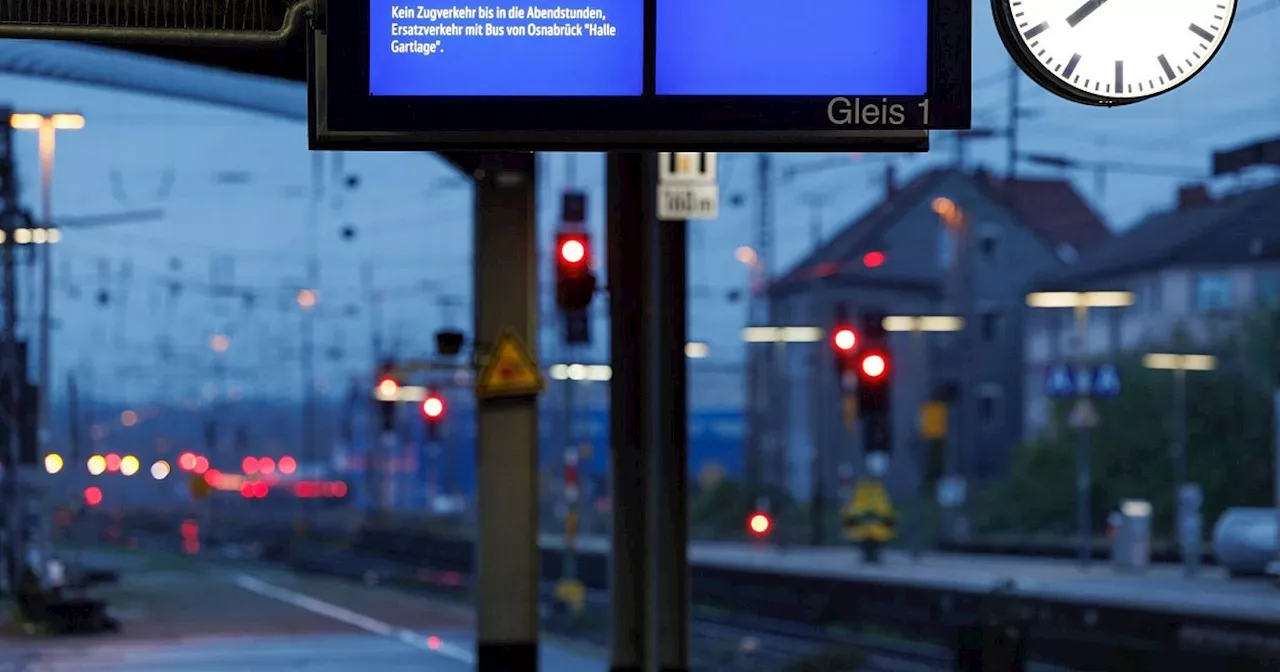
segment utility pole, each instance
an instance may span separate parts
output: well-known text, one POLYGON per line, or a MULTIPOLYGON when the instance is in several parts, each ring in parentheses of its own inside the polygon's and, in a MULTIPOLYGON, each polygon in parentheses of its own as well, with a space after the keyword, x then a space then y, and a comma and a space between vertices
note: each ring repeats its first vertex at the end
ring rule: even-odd
POLYGON ((817 250, 823 242, 823 210, 831 198, 831 194, 817 193, 804 194, 801 199, 810 210, 811 217, 810 222, 810 236, 812 249, 817 250))
POLYGON ((308 256, 306 264, 306 292, 310 292, 310 301, 300 294, 299 305, 303 312, 302 318, 301 361, 303 391, 302 406, 302 449, 300 453, 306 461, 316 465, 319 457, 319 449, 316 445, 315 411, 314 330, 315 312, 318 307, 319 260, 317 247, 320 210, 324 194, 324 153, 312 153, 311 196, 308 206, 307 221, 308 256))
POLYGON ((1019 121, 1022 115, 1019 96, 1020 90, 1020 78, 1021 74, 1017 65, 1011 62, 1009 73, 1009 112, 1007 132, 1007 181, 1011 182, 1015 179, 1017 174, 1019 121))
MULTIPOLYGON (((750 434, 753 445, 749 444, 748 476, 750 493, 754 499, 761 499, 765 492, 766 457, 773 451, 781 451, 776 428, 767 421, 771 416, 767 411, 771 401, 767 388, 771 387, 774 347, 764 352, 760 346, 749 347, 747 358, 747 388, 750 396, 749 419, 750 434)), ((748 323, 753 326, 762 326, 769 320, 768 306, 765 294, 770 279, 774 253, 772 156, 765 151, 757 155, 757 184, 760 196, 754 237, 755 263, 748 301, 748 323)), ((764 502, 754 502, 758 508, 764 502)))
MULTIPOLYGON (((7 513, 6 528, 7 534, 6 555, 7 581, 11 593, 16 593, 21 583, 23 558, 19 483, 20 467, 20 432, 18 419, 20 394, 25 381, 19 381, 19 373, 22 369, 18 362, 17 321, 16 263, 12 233, 20 224, 21 215, 17 206, 18 189, 16 181, 16 168, 13 153, 13 133, 9 123, 4 123, 0 129, 0 229, 4 235, 2 247, 4 320, 4 342, 3 365, 0 369, 5 375, 0 380, 7 381, 7 403, 1 409, 7 435, 7 446, 2 477, 4 509, 7 513)), ((0 109, 0 119, 9 120, 11 113, 9 109, 0 109)))
MULTIPOLYGON (((1094 165, 1094 186, 1095 198, 1099 207, 1105 206, 1107 174, 1106 166, 1103 164, 1094 165)), ((1095 143, 1098 149, 1097 154, 1100 157, 1104 155, 1108 143, 1108 139, 1106 135, 1099 135, 1096 139, 1095 143)))

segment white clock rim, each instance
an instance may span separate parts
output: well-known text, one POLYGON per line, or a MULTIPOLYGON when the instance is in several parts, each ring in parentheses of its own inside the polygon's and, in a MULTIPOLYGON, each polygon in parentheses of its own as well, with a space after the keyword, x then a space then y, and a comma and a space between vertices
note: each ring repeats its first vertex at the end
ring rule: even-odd
POLYGON ((991 0, 993 20, 998 34, 1012 60, 1027 77, 1047 91, 1072 102, 1103 107, 1117 107, 1138 103, 1167 94, 1180 88, 1205 71, 1221 50, 1234 25, 1239 6, 1239 0, 1229 0, 1230 14, 1225 18, 1221 34, 1199 68, 1170 87, 1150 93, 1142 93, 1135 95, 1100 95, 1073 84, 1059 77, 1035 57, 1030 48, 1022 39, 1017 29, 1011 0, 991 0))

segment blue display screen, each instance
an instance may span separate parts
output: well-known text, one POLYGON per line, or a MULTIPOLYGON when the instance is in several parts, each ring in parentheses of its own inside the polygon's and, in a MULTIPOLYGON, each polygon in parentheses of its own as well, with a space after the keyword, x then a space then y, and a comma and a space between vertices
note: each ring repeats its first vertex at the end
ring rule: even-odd
POLYGON ((920 96, 927 92, 928 0, 664 0, 656 0, 656 93, 660 95, 741 96, 825 96, 859 94, 894 96, 920 96))
MULTIPOLYGON (((645 95, 645 0, 534 0, 456 4, 447 0, 414 0, 414 4, 389 0, 370 0, 369 91, 373 96, 491 97, 622 97, 645 95)), ((647 0, 656 4, 655 93, 661 96, 823 96, 848 95, 921 96, 927 94, 929 0, 647 0)))
POLYGON ((644 92, 644 0, 531 0, 458 4, 445 0, 414 0, 413 4, 388 0, 370 0, 369 91, 376 96, 638 96, 644 92))

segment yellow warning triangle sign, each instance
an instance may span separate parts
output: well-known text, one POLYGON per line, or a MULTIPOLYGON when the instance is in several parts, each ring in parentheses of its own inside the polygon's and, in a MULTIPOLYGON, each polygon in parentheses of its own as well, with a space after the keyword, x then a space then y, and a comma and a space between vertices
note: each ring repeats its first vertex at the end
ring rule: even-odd
POLYGON ((504 328, 500 333, 476 382, 476 394, 478 398, 485 399, 501 397, 512 397, 535 396, 543 390, 545 383, 537 363, 521 340, 512 330, 504 328))

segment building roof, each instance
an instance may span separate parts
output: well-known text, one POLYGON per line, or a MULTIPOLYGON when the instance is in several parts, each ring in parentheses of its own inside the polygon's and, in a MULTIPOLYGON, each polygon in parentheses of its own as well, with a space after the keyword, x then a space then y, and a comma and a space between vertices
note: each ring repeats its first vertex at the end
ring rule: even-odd
POLYGON ((1280 258, 1280 221, 1276 214, 1280 209, 1280 183, 1217 199, 1208 199, 1202 203, 1152 215, 1070 267, 1056 270, 1041 276, 1036 285, 1041 289, 1070 289, 1106 278, 1172 265, 1208 265, 1245 263, 1280 258))
POLYGON ((1068 245, 1079 251, 1090 250, 1112 238, 1112 232, 1069 182, 1063 180, 1017 179, 1007 181, 982 171, 971 173, 952 168, 926 170, 893 191, 891 195, 845 226, 828 242, 808 255, 780 277, 772 288, 777 291, 786 291, 813 279, 834 277, 877 284, 922 284, 921 278, 892 277, 879 272, 869 273, 858 260, 859 253, 874 249, 879 238, 892 227, 911 209, 923 200, 935 198, 937 186, 950 176, 967 180, 990 199, 1004 204, 1018 222, 1054 247, 1068 245))
POLYGON ((306 85, 255 75, 240 74, 203 66, 174 62, 152 57, 140 56, 112 49, 68 43, 25 40, 0 40, 0 72, 60 80, 201 103, 219 105, 296 121, 307 121, 306 85))

